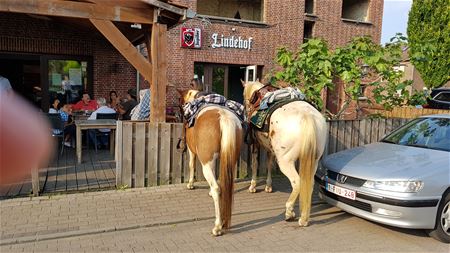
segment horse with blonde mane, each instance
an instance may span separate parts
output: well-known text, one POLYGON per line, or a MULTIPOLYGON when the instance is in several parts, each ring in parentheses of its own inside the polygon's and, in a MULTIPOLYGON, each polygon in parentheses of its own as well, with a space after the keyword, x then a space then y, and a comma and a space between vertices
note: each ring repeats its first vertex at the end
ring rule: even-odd
MULTIPOLYGON (((210 187, 210 194, 213 199, 215 208, 215 224, 212 230, 213 235, 218 236, 223 234, 223 229, 229 228, 231 224, 231 219, 234 185, 234 169, 237 163, 239 157, 243 131, 240 119, 233 112, 218 105, 209 105, 199 111, 195 118, 195 124, 188 128, 185 123, 185 139, 189 155, 189 161, 190 177, 188 185, 188 189, 193 189, 194 175, 194 163, 197 156, 202 166, 203 174, 210 187), (218 158, 220 158, 219 186, 215 178, 215 166, 218 158)), ((181 96, 182 104, 193 101, 198 91, 194 90, 190 90, 184 91, 178 90, 181 96)))
MULTIPOLYGON (((274 156, 276 157, 280 170, 290 181, 292 187, 292 191, 286 203, 285 220, 291 220, 295 219, 294 204, 300 193, 300 202, 301 216, 299 220, 299 226, 308 226, 311 207, 311 201, 314 182, 314 175, 317 169, 318 162, 324 151, 328 131, 325 119, 321 113, 308 103, 303 101, 293 101, 275 109, 269 119, 269 130, 267 133, 256 129, 253 130, 256 141, 259 145, 270 151, 269 166, 270 168, 274 156), (300 159, 300 166, 299 171, 295 170, 295 162, 300 159)), ((254 93, 264 86, 260 81, 246 83, 242 82, 244 87, 244 95, 245 107, 248 112, 250 105, 250 99, 254 93)), ((265 187, 267 192, 271 192, 271 184, 265 187)), ((256 183, 253 177, 252 181, 253 187, 256 183)), ((258 149, 253 148, 253 153, 258 149)), ((252 184, 249 190, 252 192, 252 184)), ((257 168, 254 165, 252 169, 257 168)))

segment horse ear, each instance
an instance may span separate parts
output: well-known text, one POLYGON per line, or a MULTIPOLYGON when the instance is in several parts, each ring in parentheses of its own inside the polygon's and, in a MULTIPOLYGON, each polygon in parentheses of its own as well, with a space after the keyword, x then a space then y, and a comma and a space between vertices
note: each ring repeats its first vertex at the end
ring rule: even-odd
POLYGON ((246 83, 241 79, 240 79, 242 86, 245 87, 246 85, 246 83))

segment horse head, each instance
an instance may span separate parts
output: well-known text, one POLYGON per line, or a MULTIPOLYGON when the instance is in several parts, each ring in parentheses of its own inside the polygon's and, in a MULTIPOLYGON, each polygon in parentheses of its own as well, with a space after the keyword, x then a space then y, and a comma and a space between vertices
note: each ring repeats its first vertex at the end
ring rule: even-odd
POLYGON ((177 90, 180 95, 180 105, 182 105, 186 103, 188 103, 194 100, 196 95, 199 91, 198 90, 188 89, 190 90, 185 90, 177 89, 177 90))
POLYGON ((254 93, 256 91, 263 87, 264 85, 258 80, 250 82, 244 82, 242 79, 241 82, 244 88, 243 95, 244 100, 244 104, 245 108, 248 108, 250 105, 252 96, 254 93))

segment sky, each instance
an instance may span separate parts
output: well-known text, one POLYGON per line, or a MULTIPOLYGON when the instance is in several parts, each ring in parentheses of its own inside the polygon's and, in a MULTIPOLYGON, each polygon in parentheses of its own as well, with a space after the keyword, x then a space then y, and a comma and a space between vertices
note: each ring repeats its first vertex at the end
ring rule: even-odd
POLYGON ((408 14, 412 4, 412 0, 384 0, 384 8, 382 29, 381 44, 384 44, 389 41, 391 37, 393 37, 396 33, 400 32, 406 36, 406 30, 408 18, 408 14))

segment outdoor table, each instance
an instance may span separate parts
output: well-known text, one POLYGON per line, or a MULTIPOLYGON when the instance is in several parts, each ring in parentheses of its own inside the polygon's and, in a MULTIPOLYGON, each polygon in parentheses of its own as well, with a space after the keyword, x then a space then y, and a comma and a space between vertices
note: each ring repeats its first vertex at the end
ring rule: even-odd
POLYGON ((115 145, 115 134, 114 132, 116 128, 116 120, 110 119, 98 119, 96 120, 75 120, 76 130, 76 150, 78 163, 81 163, 82 159, 82 145, 81 136, 82 130, 93 129, 110 129, 112 130, 110 134, 110 151, 112 155, 114 155, 115 145))

